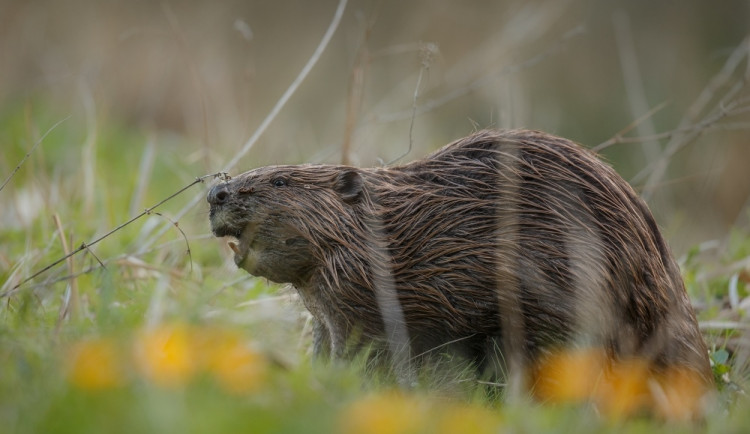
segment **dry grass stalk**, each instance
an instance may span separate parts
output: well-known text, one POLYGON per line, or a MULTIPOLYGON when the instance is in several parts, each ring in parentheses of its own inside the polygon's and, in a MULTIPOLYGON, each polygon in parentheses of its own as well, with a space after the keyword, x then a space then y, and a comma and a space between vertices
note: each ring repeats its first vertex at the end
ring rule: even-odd
MULTIPOLYGON (((578 26, 562 34, 560 39, 547 49, 519 63, 504 67, 498 70, 494 70, 474 80, 462 87, 457 88, 440 96, 427 100, 417 108, 416 115, 420 115, 434 110, 456 99, 469 94, 485 86, 495 82, 499 78, 508 75, 512 75, 534 66, 540 63, 551 56, 562 51, 570 40, 583 34, 585 30, 583 26, 578 26)), ((411 108, 395 112, 371 116, 374 121, 384 123, 411 119, 413 115, 413 107, 409 107, 411 108)))
MULTIPOLYGON (((74 277, 69 280, 69 291, 61 304, 56 327, 59 329, 63 321, 68 317, 76 314, 78 303, 78 291, 77 278, 74 277)), ((53 220, 57 229, 66 259, 68 270, 71 275, 75 273, 74 263, 71 251, 67 241, 65 233, 58 214, 53 214, 53 220)))
POLYGON ((649 174, 642 196, 645 201, 649 200, 663 177, 674 154, 705 132, 707 128, 728 116, 742 113, 747 109, 746 100, 735 98, 744 87, 750 74, 750 65, 746 62, 750 48, 750 37, 746 37, 740 45, 735 49, 722 68, 712 79, 687 112, 675 131, 679 131, 692 126, 696 127, 683 134, 675 134, 671 136, 662 153, 661 157, 644 172, 649 174), (746 69, 741 80, 734 83, 719 99, 715 107, 699 121, 697 119, 704 111, 709 102, 716 99, 717 92, 728 83, 737 68, 744 62, 746 63, 746 69))
POLYGON ((18 171, 28 158, 47 136, 56 128, 65 121, 71 117, 67 116, 54 124, 37 140, 31 148, 17 165, 11 173, 0 186, 0 190, 1 192, 4 188, 18 171))
MULTIPOLYGON (((614 17, 614 26, 616 39, 627 96, 633 118, 637 118, 643 113, 649 113, 649 106, 644 85, 637 58, 629 16, 624 11, 618 10, 614 17)), ((661 150, 659 142, 655 140, 641 142, 642 149, 647 161, 652 161, 658 158, 661 150)), ((657 134, 651 116, 643 117, 643 121, 636 124, 639 135, 647 137, 657 134)))
POLYGON ((355 63, 352 69, 348 88, 346 118, 344 136, 341 153, 341 164, 346 165, 351 165, 351 145, 359 113, 362 103, 366 71, 369 63, 369 51, 367 45, 372 26, 371 25, 366 28, 359 46, 355 63))

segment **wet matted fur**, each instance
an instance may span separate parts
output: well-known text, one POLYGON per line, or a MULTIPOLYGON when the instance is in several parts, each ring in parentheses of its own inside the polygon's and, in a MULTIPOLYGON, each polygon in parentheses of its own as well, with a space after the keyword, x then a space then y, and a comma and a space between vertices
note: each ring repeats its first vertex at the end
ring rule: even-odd
POLYGON ((262 167, 242 174, 212 188, 208 195, 212 230, 216 236, 233 236, 236 264, 254 275, 293 285, 315 319, 315 352, 346 358, 363 345, 373 344, 391 354, 395 363, 416 363, 435 351, 455 353, 484 369, 501 367, 513 356, 530 367, 548 351, 568 345, 602 347, 613 358, 637 357, 650 361, 653 371, 673 366, 690 368, 707 381, 712 380, 707 353, 677 266, 647 206, 614 170, 599 160, 595 154, 566 139, 528 130, 485 130, 456 141, 422 159, 400 166, 367 169, 333 165, 295 165, 262 167))

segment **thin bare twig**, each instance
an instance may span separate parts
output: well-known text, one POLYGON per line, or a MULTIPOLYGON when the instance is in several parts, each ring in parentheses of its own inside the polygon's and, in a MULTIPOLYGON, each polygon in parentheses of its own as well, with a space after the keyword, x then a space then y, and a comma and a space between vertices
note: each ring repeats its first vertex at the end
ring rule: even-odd
MULTIPOLYGON (((719 122, 727 117, 740 115, 750 109, 746 104, 748 98, 735 98, 745 88, 750 77, 750 63, 740 80, 732 85, 719 100, 715 107, 701 119, 697 120, 709 102, 715 99, 719 89, 725 85, 745 58, 750 62, 750 37, 747 37, 732 53, 720 71, 712 79, 689 108, 678 126, 670 131, 631 137, 622 137, 629 131, 664 107, 665 102, 657 106, 606 141, 591 149, 597 152, 616 144, 630 144, 669 140, 659 157, 655 159, 630 180, 631 184, 638 184, 645 181, 641 196, 648 201, 655 190, 659 186, 673 155, 708 131, 722 126, 719 122)), ((744 126, 729 124, 726 128, 735 128, 744 126)))
MULTIPOLYGON (((681 127, 667 133, 663 133, 669 140, 660 158, 653 162, 634 177, 630 183, 640 183, 647 174, 648 176, 642 195, 643 199, 648 201, 663 177, 670 162, 672 157, 680 150, 708 131, 724 118, 735 115, 736 101, 725 105, 722 101, 715 110, 707 115, 700 121, 692 125, 681 127)), ((733 88, 726 96, 729 97, 747 83, 743 81, 733 88)))
POLYGON ((0 299, 14 294, 21 286, 42 274, 81 251, 87 249, 144 216, 152 213, 154 209, 160 206, 198 183, 203 183, 205 179, 213 177, 218 178, 227 175, 223 172, 219 172, 214 174, 206 175, 197 178, 191 183, 151 207, 146 209, 142 212, 129 220, 121 224, 103 235, 88 243, 83 243, 76 249, 72 251, 23 280, 19 283, 15 285, 10 289, 0 294, 0 299))
POLYGON ((190 273, 192 274, 193 270, 193 266, 192 257, 191 251, 188 239, 184 231, 180 227, 178 221, 175 221, 166 216, 161 213, 157 212, 153 212, 148 214, 153 214, 161 217, 169 221, 181 234, 186 244, 186 252, 188 256, 190 265, 190 273))
POLYGON ((438 52, 437 46, 434 44, 427 44, 422 47, 421 52, 422 59, 419 73, 413 96, 412 105, 412 111, 409 130, 409 140, 407 150, 401 155, 387 163, 387 165, 391 165, 408 155, 411 151, 413 146, 413 129, 417 113, 418 104, 417 104, 422 80, 425 73, 429 70, 433 55, 438 52))
MULTIPOLYGON (((706 115, 702 121, 696 123, 696 119, 704 110, 707 104, 714 99, 717 91, 725 85, 748 54, 750 46, 750 37, 746 37, 740 45, 735 49, 719 72, 712 79, 689 109, 677 128, 682 129, 690 125, 703 124, 710 120, 712 124, 732 112, 726 108, 734 96, 746 85, 748 70, 744 73, 741 81, 732 86, 721 99, 716 110, 719 113, 706 115)), ((651 166, 649 175, 642 196, 645 201, 649 200, 657 185, 665 174, 672 156, 679 150, 694 140, 703 133, 703 129, 698 129, 688 133, 673 136, 663 150, 660 158, 651 166)))
MULTIPOLYGON (((657 140, 666 140, 678 135, 690 133, 702 133, 712 129, 731 130, 741 130, 750 129, 750 123, 732 123, 718 124, 721 120, 728 116, 734 116, 741 113, 742 110, 734 110, 732 105, 727 108, 710 117, 708 117, 696 124, 648 136, 623 137, 623 135, 632 129, 641 119, 635 121, 606 141, 592 148, 593 151, 598 152, 611 146, 618 144, 634 144, 657 140)), ((642 172, 635 176, 631 182, 636 183, 649 172, 652 166, 648 166, 642 172)), ((652 116, 654 112, 663 108, 661 105, 654 108, 643 116, 652 116)))
MULTIPOLYGON (((418 107, 416 114, 420 115, 433 110, 486 85, 490 83, 495 79, 502 76, 513 74, 536 65, 562 49, 568 41, 577 36, 583 34, 585 30, 583 26, 578 26, 562 34, 564 35, 552 46, 548 49, 522 62, 489 73, 480 77, 463 87, 456 89, 438 97, 428 100, 418 107)), ((377 115, 374 118, 375 121, 384 123, 409 119, 412 117, 413 108, 409 109, 387 114, 377 115)))
POLYGON ((649 110, 643 115, 618 132, 611 138, 592 148, 593 152, 598 152, 611 146, 624 143, 642 143, 648 141, 653 141, 670 136, 673 132, 637 137, 632 137, 628 138, 622 137, 637 126, 642 122, 651 117, 663 109, 668 105, 667 100, 649 110))
POLYGON ((750 324, 745 322, 731 321, 699 321, 699 328, 702 330, 728 330, 739 329, 743 330, 750 329, 750 324))
POLYGON ((25 155, 12 172, 6 179, 0 187, 1 192, 4 188, 20 168, 31 154, 52 131, 65 121, 71 117, 71 114, 56 123, 49 128, 35 143, 32 147, 25 155))
POLYGON ((106 269, 106 266, 96 254, 94 254, 93 250, 90 249, 89 246, 82 242, 81 247, 82 247, 86 249, 88 253, 92 255, 97 262, 99 263, 100 267, 106 269))
POLYGON ((347 4, 348 0, 340 0, 332 21, 329 26, 319 44, 311 57, 289 87, 250 138, 246 142, 237 154, 221 170, 228 173, 253 146, 293 95, 315 65, 327 47, 340 22, 342 16, 347 4))

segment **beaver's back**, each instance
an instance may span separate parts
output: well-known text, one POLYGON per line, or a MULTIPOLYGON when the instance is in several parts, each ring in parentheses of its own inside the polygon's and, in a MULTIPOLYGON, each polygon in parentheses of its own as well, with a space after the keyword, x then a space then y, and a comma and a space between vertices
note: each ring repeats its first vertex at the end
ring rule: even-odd
POLYGON ((658 366, 689 365, 708 377, 708 358, 678 269, 648 209, 624 180, 587 150, 567 140, 531 131, 482 132, 447 146, 424 159, 401 167, 367 172, 364 185, 371 198, 372 217, 381 222, 387 240, 393 279, 416 354, 456 340, 464 345, 452 345, 482 358, 489 338, 493 344, 514 339, 527 360, 535 359, 540 349, 572 342, 605 346, 613 355, 652 358, 658 366))

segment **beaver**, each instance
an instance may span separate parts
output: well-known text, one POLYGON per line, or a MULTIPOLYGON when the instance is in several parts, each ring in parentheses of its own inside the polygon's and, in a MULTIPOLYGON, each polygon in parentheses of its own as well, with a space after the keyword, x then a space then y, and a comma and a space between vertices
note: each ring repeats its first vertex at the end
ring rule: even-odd
POLYGON ((313 318, 313 354, 348 359, 366 344, 381 348, 396 363, 416 363, 435 353, 457 354, 482 369, 507 369, 511 360, 530 367, 553 350, 570 346, 594 346, 619 359, 636 357, 648 361, 655 372, 674 366, 687 368, 709 383, 712 378, 707 352, 678 267, 649 210, 627 182, 589 150, 567 139, 529 130, 483 130, 452 143, 426 157, 404 165, 364 169, 340 165, 282 165, 257 168, 215 185, 208 193, 211 229, 217 237, 229 237, 235 263, 251 274, 294 286, 313 318))

